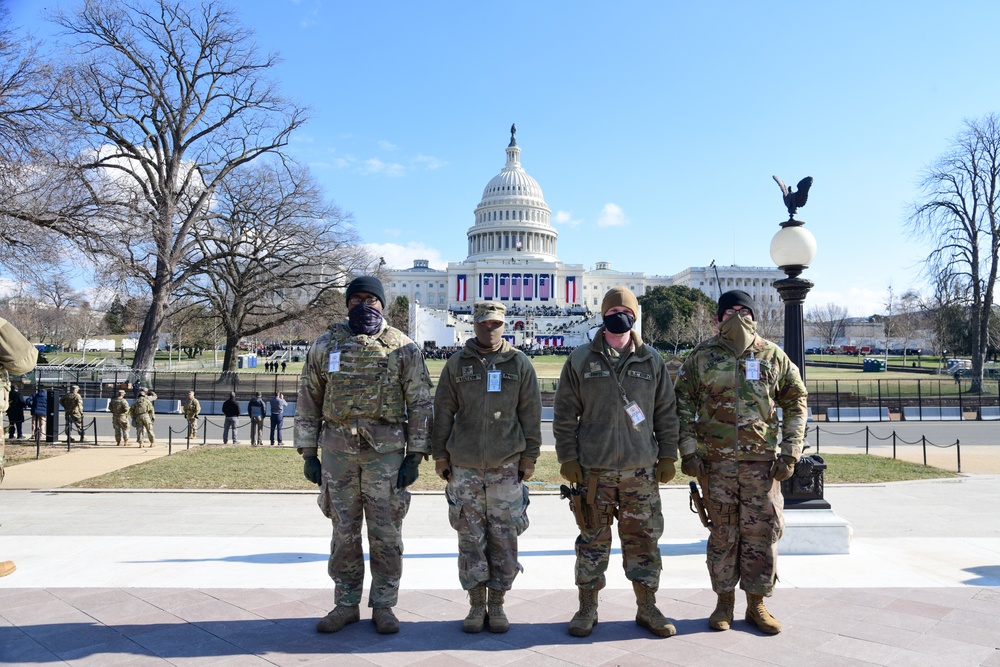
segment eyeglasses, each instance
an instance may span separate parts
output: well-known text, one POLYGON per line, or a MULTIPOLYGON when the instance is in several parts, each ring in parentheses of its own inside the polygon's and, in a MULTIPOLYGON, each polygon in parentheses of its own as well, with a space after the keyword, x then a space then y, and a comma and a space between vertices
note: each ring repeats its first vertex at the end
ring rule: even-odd
POLYGON ((348 300, 348 306, 353 307, 358 305, 364 303, 370 306, 374 306, 375 304, 379 303, 379 299, 374 296, 369 296, 363 299, 361 297, 353 296, 348 300))
POLYGON ((738 310, 734 309, 727 309, 724 311, 724 315, 730 317, 736 315, 743 317, 752 317, 752 311, 748 309, 743 308, 738 310))

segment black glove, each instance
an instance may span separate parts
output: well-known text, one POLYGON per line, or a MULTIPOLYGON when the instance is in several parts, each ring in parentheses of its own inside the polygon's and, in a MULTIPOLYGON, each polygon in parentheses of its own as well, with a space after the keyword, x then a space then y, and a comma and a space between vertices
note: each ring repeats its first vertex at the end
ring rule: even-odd
POLYGON ((304 459, 304 475, 307 480, 315 484, 320 485, 322 480, 322 470, 320 461, 318 457, 314 455, 308 455, 303 457, 304 459))
POLYGON ((423 454, 417 453, 406 454, 397 476, 397 488, 403 489, 412 484, 418 479, 418 470, 420 463, 423 458, 423 454))

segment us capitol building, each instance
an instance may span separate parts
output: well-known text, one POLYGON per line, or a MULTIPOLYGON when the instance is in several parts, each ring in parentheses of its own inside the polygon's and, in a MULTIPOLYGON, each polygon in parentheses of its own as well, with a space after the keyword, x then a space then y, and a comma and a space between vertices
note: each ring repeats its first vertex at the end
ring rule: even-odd
POLYGON ((551 213, 538 182, 523 169, 513 125, 504 168, 486 184, 481 200, 474 210, 475 223, 467 230, 467 257, 462 261, 449 263, 446 270, 431 269, 427 260, 415 259, 412 268, 386 271, 383 278, 389 302, 406 295, 410 303, 409 336, 419 344, 441 347, 462 345, 472 334, 472 307, 475 302, 492 298, 507 306, 506 337, 516 346, 577 346, 587 341, 589 332, 600 323, 600 302, 609 288, 626 284, 638 297, 658 286, 682 285, 699 289, 713 299, 729 289, 741 289, 751 294, 758 304, 776 317, 783 308, 772 282, 787 276, 777 268, 733 266, 689 267, 670 277, 612 270, 609 262, 598 262, 593 270, 558 260, 558 232, 551 224, 551 213))

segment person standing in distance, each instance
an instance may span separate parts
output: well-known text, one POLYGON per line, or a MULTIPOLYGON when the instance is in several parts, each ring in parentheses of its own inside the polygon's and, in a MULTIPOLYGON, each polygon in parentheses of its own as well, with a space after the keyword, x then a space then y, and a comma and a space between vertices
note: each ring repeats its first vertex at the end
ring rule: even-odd
POLYGON ((261 392, 256 392, 254 396, 248 403, 248 414, 250 421, 250 434, 251 446, 257 447, 262 446, 263 419, 267 408, 262 398, 261 392))
POLYGON ((270 445, 275 446, 275 436, 277 433, 277 442, 279 446, 283 445, 283 434, 282 436, 284 410, 287 406, 287 402, 281 392, 276 392, 275 396, 269 400, 270 414, 270 445))
POLYGON ((188 431, 187 438, 190 440, 197 438, 197 421, 200 414, 200 403, 192 390, 187 393, 187 402, 183 408, 183 412, 188 424, 188 431))
POLYGON ((228 444, 230 433, 231 433, 234 446, 239 444, 237 433, 239 425, 240 407, 239 403, 236 399, 236 392, 231 392, 229 398, 223 403, 222 410, 224 416, 223 443, 224 445, 228 444))
POLYGON ((658 483, 667 483, 675 476, 678 430, 674 390, 662 357, 632 329, 639 310, 637 299, 625 285, 609 289, 602 302, 603 323, 590 344, 575 348, 564 365, 555 397, 553 428, 561 476, 581 487, 593 517, 577 539, 575 581, 579 591, 579 610, 568 625, 572 636, 587 637, 597 623, 598 592, 604 587, 611 548, 611 525, 617 515, 625 575, 632 583, 637 602, 636 623, 663 638, 676 634, 675 626, 654 604, 662 567, 658 540, 664 531, 658 483))
POLYGON ((60 399, 60 403, 65 412, 66 422, 65 433, 69 441, 72 442, 71 432, 75 426, 79 434, 79 440, 82 441, 84 436, 83 419, 83 400, 79 393, 79 386, 72 385, 69 392, 60 399))
POLYGON ((143 435, 146 434, 149 441, 149 447, 155 447, 155 440, 153 430, 153 424, 155 420, 155 413, 154 406, 152 401, 156 400, 156 394, 150 392, 144 387, 140 389, 139 394, 131 406, 129 413, 135 426, 137 443, 141 449, 143 445, 143 435))
POLYGON ((335 632, 360 619, 359 607, 364 580, 364 558, 361 536, 362 518, 366 522, 370 553, 371 585, 368 602, 378 634, 398 633, 399 623, 391 609, 396 605, 402 568, 402 522, 409 507, 410 495, 406 488, 417 479, 419 462, 428 456, 432 421, 431 380, 420 351, 413 341, 383 320, 385 297, 382 283, 372 275, 354 278, 346 290, 348 321, 335 323, 310 346, 300 378, 295 420, 295 442, 304 459, 304 477, 320 486, 319 507, 332 522, 333 532, 328 571, 335 584, 335 608, 316 624, 317 632, 335 632), (322 462, 317 455, 322 448, 322 462))
POLYGON ((798 369, 778 346, 756 334, 756 304, 748 293, 734 289, 721 295, 718 305, 719 334, 700 343, 686 359, 679 372, 675 388, 681 425, 679 445, 683 472, 699 479, 716 518, 707 546, 707 562, 713 589, 719 598, 709 621, 710 628, 727 631, 733 622, 736 584, 745 591, 747 602, 746 619, 765 633, 778 634, 782 627, 764 606, 764 597, 771 597, 777 577, 777 544, 784 528, 780 482, 790 477, 801 454, 806 425, 807 392, 798 369), (784 421, 779 425, 776 408, 782 408, 784 421))
POLYGON ((114 428, 116 443, 117 446, 128 446, 129 442, 129 429, 128 418, 130 410, 130 406, 125 397, 125 390, 118 390, 116 397, 110 401, 108 409, 112 416, 112 423, 114 428))
POLYGON ((503 339, 505 306, 500 302, 487 301, 474 304, 474 338, 469 339, 462 350, 448 358, 435 392, 432 449, 437 474, 449 483, 446 490, 450 523, 459 535, 459 582, 469 594, 470 611, 462 626, 465 632, 481 632, 487 620, 490 632, 506 632, 510 625, 503 609, 504 598, 518 573, 518 537, 527 527, 527 489, 522 482, 532 476, 541 446, 541 400, 536 374, 528 357, 503 339))
MULTIPOLYGON (((16 328, 0 317, 0 414, 7 410, 8 402, 8 393, 11 387, 9 375, 14 373, 22 375, 29 372, 35 367, 38 351, 16 328)), ((0 483, 4 477, 4 454, 5 446, 4 431, 0 428, 0 483)), ((14 561, 0 561, 0 577, 9 575, 17 569, 14 561)))

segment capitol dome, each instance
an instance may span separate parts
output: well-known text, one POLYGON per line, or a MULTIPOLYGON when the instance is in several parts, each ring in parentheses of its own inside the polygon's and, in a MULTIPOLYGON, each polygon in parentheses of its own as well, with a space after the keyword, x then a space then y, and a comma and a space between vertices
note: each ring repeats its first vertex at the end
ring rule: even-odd
POLYGON ((469 247, 468 260, 490 259, 518 257, 528 259, 556 260, 557 231, 550 225, 551 212, 546 203, 541 188, 535 179, 525 172, 520 163, 520 149, 516 141, 516 127, 512 126, 510 142, 506 149, 507 162, 502 171, 490 180, 484 189, 482 199, 475 211, 475 224, 467 232, 469 247))

